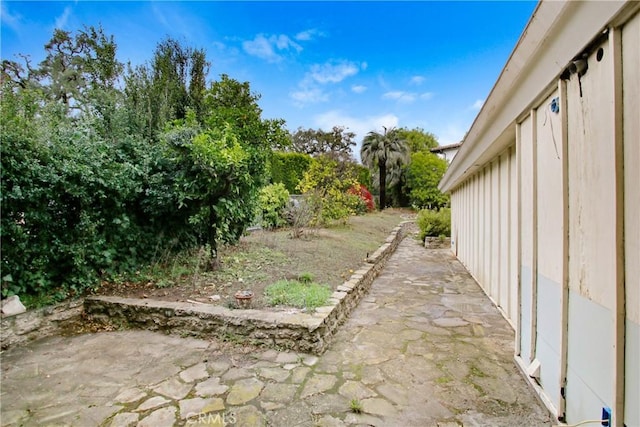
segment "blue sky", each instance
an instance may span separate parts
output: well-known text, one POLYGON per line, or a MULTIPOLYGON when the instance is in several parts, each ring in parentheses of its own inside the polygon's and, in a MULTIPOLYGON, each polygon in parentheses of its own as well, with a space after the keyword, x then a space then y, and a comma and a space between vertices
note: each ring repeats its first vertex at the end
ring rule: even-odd
POLYGON ((536 6, 535 1, 461 2, 414 1, 410 2, 323 2, 155 1, 85 1, 65 2, 1 1, 1 58, 13 60, 16 53, 29 54, 35 62, 43 59, 43 47, 56 28, 74 31, 86 25, 102 25, 106 33, 114 35, 120 61, 138 64, 149 61, 157 43, 169 35, 190 46, 205 49, 211 65, 210 78, 215 79, 223 73, 239 81, 249 81, 253 90, 261 95, 260 103, 264 118, 282 118, 291 132, 299 127, 329 130, 333 125, 344 126, 356 133, 358 141, 370 130, 380 131, 382 126, 419 127, 436 135, 442 145, 459 142, 470 126, 500 73, 536 6))

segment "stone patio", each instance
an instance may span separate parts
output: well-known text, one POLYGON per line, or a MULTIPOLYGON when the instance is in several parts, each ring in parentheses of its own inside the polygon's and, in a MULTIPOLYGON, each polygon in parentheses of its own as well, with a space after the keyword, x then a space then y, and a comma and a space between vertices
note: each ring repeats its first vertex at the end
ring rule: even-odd
POLYGON ((323 355, 233 345, 215 340, 196 339, 140 330, 128 330, 43 339, 2 353, 1 422, 3 426, 151 426, 214 425, 261 426, 336 426, 359 425, 388 426, 553 426, 553 420, 518 371, 513 361, 513 331, 458 261, 445 249, 427 250, 411 237, 405 239, 362 301, 332 339, 323 355), (352 407, 361 407, 362 413, 352 412, 352 407))

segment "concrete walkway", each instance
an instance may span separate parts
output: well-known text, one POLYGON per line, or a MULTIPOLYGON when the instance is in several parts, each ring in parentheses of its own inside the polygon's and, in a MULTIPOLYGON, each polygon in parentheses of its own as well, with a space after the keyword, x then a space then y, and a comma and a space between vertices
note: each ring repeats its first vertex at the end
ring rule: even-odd
POLYGON ((538 426, 553 425, 548 414, 518 372, 512 359, 514 333, 449 250, 424 250, 411 236, 404 240, 363 301, 341 329, 327 352, 320 356, 251 348, 135 330, 46 339, 2 353, 1 426, 130 426, 217 425, 293 427, 362 425, 385 426, 538 426))

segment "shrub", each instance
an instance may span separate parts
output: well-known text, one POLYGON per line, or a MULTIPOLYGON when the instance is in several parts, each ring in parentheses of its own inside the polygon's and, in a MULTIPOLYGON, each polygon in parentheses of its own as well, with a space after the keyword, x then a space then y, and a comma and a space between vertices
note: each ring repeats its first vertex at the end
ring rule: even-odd
POLYGON ((259 207, 262 217, 262 226, 265 228, 276 228, 285 225, 287 221, 284 217, 284 211, 289 201, 289 193, 282 182, 265 186, 260 190, 259 197, 259 207))
POLYGON ((273 152, 271 159, 271 179, 273 183, 282 183, 290 194, 296 194, 297 187, 304 174, 310 167, 313 159, 308 154, 298 153, 293 153, 273 152))
POLYGON ((332 294, 332 290, 326 285, 322 285, 314 282, 303 282, 296 280, 281 280, 265 288, 265 295, 267 304, 274 306, 279 305, 289 306, 311 310, 326 304, 332 294))
POLYGON ((353 195, 357 195, 362 201, 363 207, 367 212, 372 212, 375 208, 375 203, 372 195, 366 187, 366 186, 360 184, 356 184, 356 185, 350 188, 348 192, 353 195))
POLYGON ((417 224, 420 230, 419 237, 421 241, 427 236, 444 236, 449 237, 451 233, 451 214, 449 208, 443 208, 439 210, 432 210, 424 209, 419 212, 417 218, 417 224))
POLYGON ((346 221, 348 217, 356 213, 361 202, 360 196, 349 194, 348 190, 357 184, 354 171, 350 168, 344 169, 340 163, 327 156, 322 156, 313 160, 311 167, 305 174, 298 187, 307 197, 307 202, 318 210, 314 220, 315 224, 329 224, 335 221, 346 221))

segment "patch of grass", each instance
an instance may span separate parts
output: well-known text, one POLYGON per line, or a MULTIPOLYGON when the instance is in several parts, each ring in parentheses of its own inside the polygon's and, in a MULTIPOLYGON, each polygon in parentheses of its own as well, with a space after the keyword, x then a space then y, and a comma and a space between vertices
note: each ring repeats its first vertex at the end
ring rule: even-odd
POLYGON ((298 277, 298 281, 302 283, 312 283, 313 281, 313 276, 311 273, 305 272, 303 273, 301 273, 298 277))
POLYGON ((357 399, 353 398, 355 399, 351 399, 349 404, 350 408, 351 411, 358 414, 362 413, 363 409, 362 403, 357 399))
POLYGON ((303 282, 296 280, 282 280, 266 287, 264 292, 267 304, 272 306, 283 305, 312 310, 318 307, 325 305, 333 291, 327 286, 312 282, 303 282))

